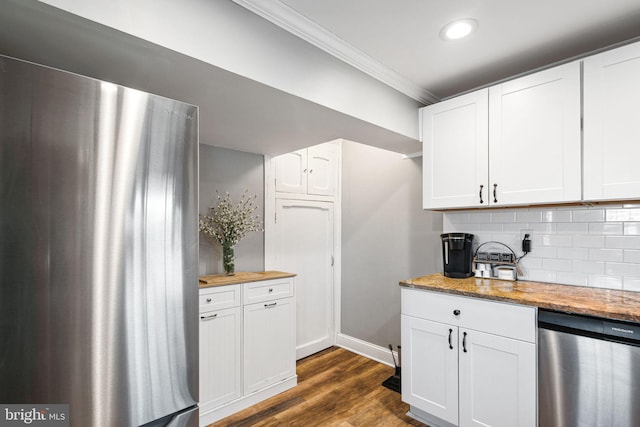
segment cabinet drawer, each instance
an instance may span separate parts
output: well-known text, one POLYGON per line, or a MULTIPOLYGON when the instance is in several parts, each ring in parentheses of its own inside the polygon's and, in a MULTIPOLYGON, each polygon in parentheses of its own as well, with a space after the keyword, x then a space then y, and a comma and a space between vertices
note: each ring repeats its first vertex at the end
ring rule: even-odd
POLYGON ((200 313, 227 308, 236 307, 240 306, 241 302, 241 285, 237 284, 200 289, 199 296, 199 311, 200 313))
POLYGON ((293 284, 295 279, 291 278, 285 278, 283 279, 278 279, 247 283, 243 284, 244 288, 243 295, 244 304, 249 304, 294 296, 293 284))
POLYGON ((402 289, 401 295, 402 301, 402 314, 415 317, 449 324, 502 336, 535 343, 536 339, 536 309, 532 307, 500 302, 488 301, 483 299, 457 296, 441 293, 410 289, 402 289), (453 314, 459 309, 459 315, 453 314))

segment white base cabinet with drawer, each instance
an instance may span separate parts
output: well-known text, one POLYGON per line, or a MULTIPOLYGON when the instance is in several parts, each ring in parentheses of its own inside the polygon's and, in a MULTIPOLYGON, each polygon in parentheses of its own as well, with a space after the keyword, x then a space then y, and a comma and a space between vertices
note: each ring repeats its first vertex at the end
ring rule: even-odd
POLYGON ((432 426, 449 426, 536 427, 537 417, 536 320, 535 308, 413 289, 402 289, 402 399, 410 405, 410 415, 432 426))
POLYGON ((295 365, 295 312, 294 277, 204 288, 200 292, 200 427, 205 426, 293 387, 297 384, 295 365))

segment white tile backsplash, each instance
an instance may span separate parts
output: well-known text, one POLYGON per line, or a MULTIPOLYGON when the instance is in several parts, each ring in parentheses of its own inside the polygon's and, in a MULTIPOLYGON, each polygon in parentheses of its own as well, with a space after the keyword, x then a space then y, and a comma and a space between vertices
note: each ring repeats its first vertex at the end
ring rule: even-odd
POLYGON ((520 261, 524 274, 520 279, 575 285, 635 291, 640 292, 640 204, 607 204, 592 206, 552 207, 457 211, 443 214, 444 232, 466 232, 476 235, 476 245, 489 241, 499 241, 511 247, 518 256, 522 255, 520 242, 525 232, 531 234, 532 252, 520 261))

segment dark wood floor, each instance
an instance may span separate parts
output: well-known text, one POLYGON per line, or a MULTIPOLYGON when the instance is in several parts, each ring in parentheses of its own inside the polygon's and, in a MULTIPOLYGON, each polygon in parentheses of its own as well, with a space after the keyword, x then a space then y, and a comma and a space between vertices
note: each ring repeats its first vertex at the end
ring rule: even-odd
POLYGON ((298 383, 296 387, 209 426, 234 426, 339 426, 343 427, 356 426, 425 426, 406 416, 409 407, 401 401, 400 394, 381 386, 381 382, 394 373, 392 368, 340 348, 331 348, 299 361, 297 365, 298 383))

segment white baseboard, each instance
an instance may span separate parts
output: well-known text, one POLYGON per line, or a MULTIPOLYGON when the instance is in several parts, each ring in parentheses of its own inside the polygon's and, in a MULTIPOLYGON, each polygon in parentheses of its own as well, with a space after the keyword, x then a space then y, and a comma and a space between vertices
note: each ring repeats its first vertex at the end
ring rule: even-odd
MULTIPOLYGON (((392 367, 394 366, 392 356, 390 351, 388 348, 379 346, 344 334, 338 333, 336 336, 336 345, 347 350, 392 367)), ((398 356, 397 351, 394 351, 394 356, 398 361, 398 356)))

